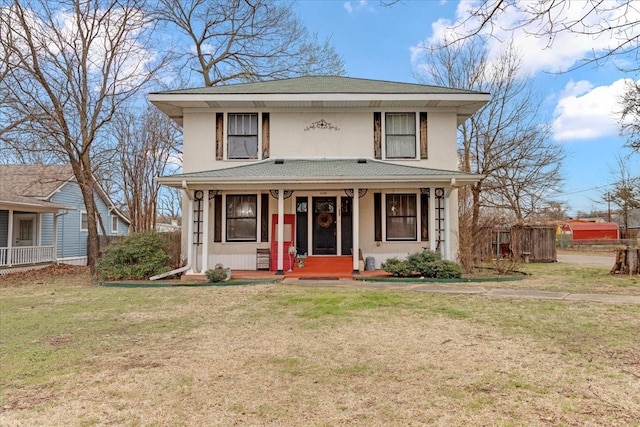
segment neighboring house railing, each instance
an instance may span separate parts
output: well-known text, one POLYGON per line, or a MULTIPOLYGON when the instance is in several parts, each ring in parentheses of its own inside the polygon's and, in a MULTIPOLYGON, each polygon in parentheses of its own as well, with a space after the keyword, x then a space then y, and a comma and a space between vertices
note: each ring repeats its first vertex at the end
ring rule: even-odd
POLYGON ((54 247, 52 246, 25 246, 8 248, 4 247, 0 248, 0 267, 7 267, 21 265, 42 263, 55 261, 54 247))

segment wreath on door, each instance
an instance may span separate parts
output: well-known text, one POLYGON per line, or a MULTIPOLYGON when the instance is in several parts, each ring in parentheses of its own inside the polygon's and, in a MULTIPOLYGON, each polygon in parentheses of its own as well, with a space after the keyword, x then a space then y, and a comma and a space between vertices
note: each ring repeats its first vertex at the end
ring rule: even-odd
POLYGON ((334 221, 333 217, 331 213, 324 211, 326 212, 320 212, 317 217, 317 223, 320 227, 324 228, 328 228, 332 225, 334 221))

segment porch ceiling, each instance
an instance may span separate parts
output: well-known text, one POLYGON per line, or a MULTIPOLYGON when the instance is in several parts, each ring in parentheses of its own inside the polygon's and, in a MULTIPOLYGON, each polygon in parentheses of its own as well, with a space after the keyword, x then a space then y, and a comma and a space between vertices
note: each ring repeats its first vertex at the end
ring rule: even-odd
POLYGON ((340 189, 357 187, 362 188, 371 188, 424 187, 428 185, 461 186, 477 182, 483 176, 456 171, 435 169, 395 164, 371 159, 272 159, 251 164, 207 171, 180 174, 158 178, 159 183, 178 188, 185 186, 204 187, 212 189, 272 189, 282 187, 289 189, 340 189))

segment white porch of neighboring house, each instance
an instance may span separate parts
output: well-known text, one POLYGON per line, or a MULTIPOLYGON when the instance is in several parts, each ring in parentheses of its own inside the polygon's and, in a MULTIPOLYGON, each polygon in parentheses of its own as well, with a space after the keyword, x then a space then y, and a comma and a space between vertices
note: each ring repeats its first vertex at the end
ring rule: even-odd
POLYGON ((457 236, 452 236, 451 229, 457 229, 457 188, 478 181, 478 175, 395 164, 371 159, 276 159, 211 171, 188 173, 159 178, 160 183, 182 189, 187 199, 185 208, 187 274, 201 274, 218 264, 238 270, 257 270, 256 249, 271 250, 271 270, 283 276, 292 263, 288 256, 291 245, 295 254, 307 256, 351 256, 352 274, 360 274, 362 257, 374 257, 377 269, 387 258, 400 257, 426 249, 441 252, 444 259, 454 259, 457 252, 457 236), (229 205, 230 201, 247 201, 245 209, 254 234, 242 241, 242 235, 230 235, 230 221, 242 223, 238 209, 229 205), (396 200, 400 210, 405 209, 404 215, 394 216, 396 200), (400 205, 407 200, 410 208, 400 205))
POLYGON ((56 262, 57 242, 57 221, 59 215, 73 208, 58 204, 30 199, 22 201, 0 201, 0 213, 4 217, 1 226, 6 240, 0 248, 0 273, 21 267, 56 262), (53 220, 52 239, 51 243, 43 244, 43 214, 52 214, 53 220))

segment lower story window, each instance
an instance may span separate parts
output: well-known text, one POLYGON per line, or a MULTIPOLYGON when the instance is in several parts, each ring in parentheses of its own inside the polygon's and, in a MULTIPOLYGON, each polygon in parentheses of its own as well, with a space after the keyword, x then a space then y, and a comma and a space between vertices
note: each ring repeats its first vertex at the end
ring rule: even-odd
POLYGON ((256 241, 257 231, 257 195, 227 195, 226 202, 226 241, 256 241))
POLYGON ((417 240, 417 219, 416 198, 416 194, 386 194, 386 234, 387 240, 417 240))

